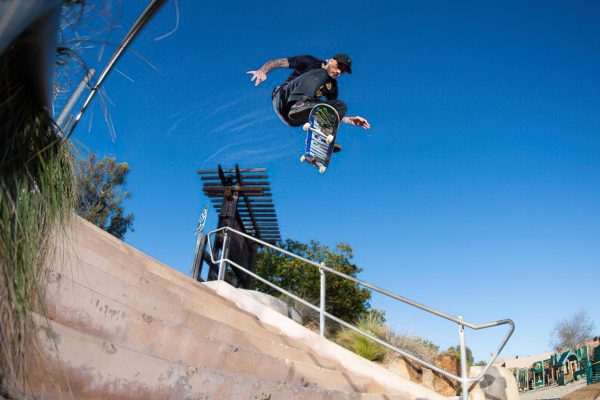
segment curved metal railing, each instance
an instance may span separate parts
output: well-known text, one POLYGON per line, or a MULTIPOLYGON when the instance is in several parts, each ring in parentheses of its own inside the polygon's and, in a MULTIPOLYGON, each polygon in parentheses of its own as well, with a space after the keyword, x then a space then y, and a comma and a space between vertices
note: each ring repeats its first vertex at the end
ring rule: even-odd
POLYGON ((277 247, 247 234, 228 227, 224 227, 212 231, 207 235, 212 263, 219 264, 218 280, 223 280, 225 275, 225 268, 227 264, 244 272, 272 288, 320 313, 320 334, 324 337, 325 325, 325 316, 347 328, 352 330, 401 355, 445 376, 461 383, 463 400, 468 400, 468 383, 480 381, 505 346, 515 329, 514 321, 506 319, 480 324, 476 324, 465 321, 461 316, 455 317, 419 303, 369 283, 330 268, 323 263, 320 264, 277 247), (461 360, 461 376, 457 376, 388 343, 330 314, 325 311, 326 289, 326 281, 325 272, 329 272, 394 299, 458 324, 461 360), (318 307, 252 272, 227 257, 227 247, 229 232, 236 234, 261 245, 272 249, 313 266, 319 269, 321 278, 320 295, 320 303, 318 307), (508 332, 479 375, 475 377, 468 378, 464 331, 465 327, 475 330, 480 330, 501 325, 510 325, 508 332), (223 231, 223 244, 220 258, 216 261, 210 237, 223 231))

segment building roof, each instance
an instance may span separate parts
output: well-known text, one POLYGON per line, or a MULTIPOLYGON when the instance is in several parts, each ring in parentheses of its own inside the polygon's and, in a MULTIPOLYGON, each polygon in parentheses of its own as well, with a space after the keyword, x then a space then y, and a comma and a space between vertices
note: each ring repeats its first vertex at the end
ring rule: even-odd
MULTIPOLYGON (((531 368, 536 361, 541 361, 549 359, 552 355, 557 354, 554 352, 547 352, 536 355, 520 357, 516 356, 508 357, 496 360, 492 365, 499 366, 504 366, 507 368, 531 368)), ((566 358, 571 354, 579 358, 575 352, 571 350, 562 353, 557 363, 557 367, 563 364, 566 358)), ((585 342, 584 344, 593 347, 600 345, 600 337, 596 337, 585 342)), ((577 347, 584 346, 582 345, 577 347)))
POLYGON ((509 357, 501 359, 496 360, 493 365, 496 366, 503 366, 507 368, 531 368, 534 362, 549 359, 553 354, 553 352, 540 353, 542 354, 521 357, 517 356, 509 357))

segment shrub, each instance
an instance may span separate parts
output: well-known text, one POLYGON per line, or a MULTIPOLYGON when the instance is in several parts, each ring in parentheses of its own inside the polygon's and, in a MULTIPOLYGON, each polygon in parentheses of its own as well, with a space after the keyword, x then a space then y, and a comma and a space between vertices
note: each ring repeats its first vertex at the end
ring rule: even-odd
MULTIPOLYGON (((357 354, 371 361, 383 361, 389 349, 351 329, 345 328, 336 334, 334 341, 357 354)), ((389 328, 384 324, 379 316, 373 313, 368 313, 358 318, 356 325, 360 330, 380 339, 385 340, 389 335, 389 328)))

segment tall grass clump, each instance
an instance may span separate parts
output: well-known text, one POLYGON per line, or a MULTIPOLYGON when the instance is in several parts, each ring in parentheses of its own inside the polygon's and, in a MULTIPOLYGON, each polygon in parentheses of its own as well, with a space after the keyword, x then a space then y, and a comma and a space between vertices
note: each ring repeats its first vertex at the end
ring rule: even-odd
POLYGON ((28 386, 24 372, 40 366, 26 364, 36 357, 27 357, 35 346, 35 330, 32 320, 32 311, 44 314, 43 291, 41 283, 43 262, 49 253, 51 233, 58 226, 63 224, 71 215, 74 205, 74 181, 72 151, 69 145, 61 141, 50 115, 40 100, 40 93, 36 93, 26 72, 31 65, 27 64, 22 48, 17 41, 0 55, 0 396, 5 395, 6 385, 11 381, 24 388, 28 386))
MULTIPOLYGON (((342 346, 371 361, 383 361, 388 352, 386 347, 350 329, 344 328, 335 335, 334 341, 342 346)), ((389 335, 389 328, 383 322, 380 317, 372 313, 361 315, 356 321, 355 326, 362 331, 380 339, 385 340, 389 335)))

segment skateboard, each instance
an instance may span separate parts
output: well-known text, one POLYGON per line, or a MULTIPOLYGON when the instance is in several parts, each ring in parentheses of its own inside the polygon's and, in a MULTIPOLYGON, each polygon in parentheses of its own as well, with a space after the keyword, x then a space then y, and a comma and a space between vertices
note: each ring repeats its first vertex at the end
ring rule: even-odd
POLYGON ((316 167, 320 173, 324 173, 329 165, 333 151, 339 123, 339 116, 335 108, 327 104, 318 104, 312 108, 308 118, 308 122, 304 124, 303 129, 307 134, 304 153, 300 159, 301 163, 307 161, 316 167))

